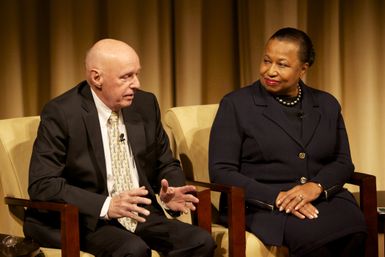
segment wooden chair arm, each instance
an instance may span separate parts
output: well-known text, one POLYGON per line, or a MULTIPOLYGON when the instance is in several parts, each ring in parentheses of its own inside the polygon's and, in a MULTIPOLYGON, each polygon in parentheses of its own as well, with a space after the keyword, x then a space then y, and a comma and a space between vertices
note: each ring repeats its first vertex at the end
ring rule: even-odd
POLYGON ((65 203, 61 203, 40 201, 33 201, 25 199, 10 197, 5 197, 5 203, 11 206, 18 206, 39 209, 54 211, 60 212, 61 222, 61 251, 63 257, 79 257, 80 255, 79 227, 78 209, 76 206, 65 203))
MULTIPOLYGON (((244 191, 242 188, 218 184, 195 181, 191 181, 190 184, 202 187, 208 188, 212 191, 226 193, 228 197, 228 223, 229 245, 229 256, 234 257, 245 257, 246 244, 245 231, 245 208, 244 191)), ((198 191, 197 195, 200 201, 197 210, 198 222, 204 222, 205 226, 209 226, 211 231, 212 216, 211 213, 211 198, 209 190, 198 191)))
POLYGON ((196 205, 196 210, 194 214, 193 212, 192 218, 192 222, 202 228, 209 232, 211 234, 212 230, 211 227, 212 227, 211 194, 210 195, 211 190, 210 189, 199 186, 198 185, 195 195, 199 200, 199 204, 196 205))
POLYGON ((347 183, 359 186, 359 197, 360 207, 364 215, 365 219, 368 229, 368 237, 366 243, 366 257, 378 257, 378 225, 377 202, 376 181, 376 177, 372 175, 367 174, 358 172, 354 172, 351 178, 347 183))

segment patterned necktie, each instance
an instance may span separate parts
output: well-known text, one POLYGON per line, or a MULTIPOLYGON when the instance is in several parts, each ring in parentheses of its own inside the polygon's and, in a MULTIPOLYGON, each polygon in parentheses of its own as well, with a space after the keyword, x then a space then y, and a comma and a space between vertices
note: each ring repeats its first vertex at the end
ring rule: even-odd
MULTIPOLYGON (((133 185, 131 175, 128 158, 127 148, 125 144, 124 140, 121 140, 118 127, 118 115, 116 112, 112 112, 110 117, 108 121, 108 130, 109 144, 111 156, 111 165, 112 171, 114 178, 113 196, 118 194, 121 192, 132 189, 133 185)), ((117 220, 129 231, 134 232, 137 225, 137 221, 127 217, 122 217, 117 220)))

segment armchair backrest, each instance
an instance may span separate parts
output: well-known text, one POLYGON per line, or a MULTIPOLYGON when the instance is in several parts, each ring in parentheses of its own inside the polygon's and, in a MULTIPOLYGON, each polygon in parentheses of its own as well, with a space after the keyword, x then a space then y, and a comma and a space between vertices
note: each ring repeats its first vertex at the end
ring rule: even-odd
POLYGON ((181 160, 185 172, 188 179, 205 182, 209 182, 208 169, 208 147, 210 130, 218 108, 218 104, 211 104, 209 105, 200 105, 177 107, 172 108, 167 111, 165 115, 165 121, 166 125, 171 131, 176 144, 176 154, 181 160))
POLYGON ((15 217, 12 217, 8 210, 8 206, 4 203, 4 196, 11 196, 21 198, 30 199, 27 191, 28 185, 28 172, 33 143, 36 137, 37 129, 39 124, 40 118, 39 116, 31 116, 29 117, 16 118, 0 120, 0 232, 3 233, 23 236, 21 221, 15 217))
MULTIPOLYGON (((178 107, 170 108, 165 114, 164 120, 165 122, 166 128, 170 130, 176 145, 175 150, 175 154, 180 160, 187 179, 196 181, 209 182, 208 161, 208 150, 210 130, 218 108, 219 104, 211 104, 209 105, 199 105, 178 107)), ((214 206, 218 207, 219 195, 212 195, 212 201, 214 206)))

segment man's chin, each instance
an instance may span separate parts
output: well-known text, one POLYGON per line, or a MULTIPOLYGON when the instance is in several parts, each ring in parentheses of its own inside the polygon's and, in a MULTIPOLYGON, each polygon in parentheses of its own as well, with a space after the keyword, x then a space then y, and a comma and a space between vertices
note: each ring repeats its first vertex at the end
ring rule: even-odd
POLYGON ((128 107, 132 105, 133 99, 129 99, 131 100, 125 100, 121 102, 120 102, 119 106, 120 104, 120 108, 123 108, 128 107))

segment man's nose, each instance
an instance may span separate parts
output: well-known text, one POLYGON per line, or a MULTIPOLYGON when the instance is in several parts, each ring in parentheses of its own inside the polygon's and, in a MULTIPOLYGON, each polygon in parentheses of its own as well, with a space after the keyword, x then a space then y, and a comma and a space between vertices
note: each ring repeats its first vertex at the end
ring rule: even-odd
POLYGON ((130 86, 132 88, 138 88, 140 87, 140 83, 139 79, 137 75, 136 74, 130 86))

